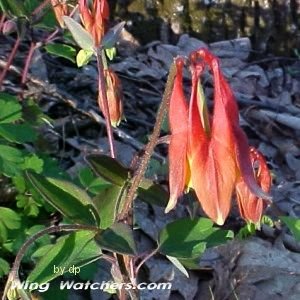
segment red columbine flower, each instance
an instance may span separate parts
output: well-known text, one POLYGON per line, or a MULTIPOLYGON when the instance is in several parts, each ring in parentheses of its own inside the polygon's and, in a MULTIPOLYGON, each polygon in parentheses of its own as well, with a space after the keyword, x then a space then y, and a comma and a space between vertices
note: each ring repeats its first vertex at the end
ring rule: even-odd
POLYGON ((93 0, 93 5, 92 3, 91 9, 88 4, 88 0, 79 0, 79 10, 82 22, 86 30, 90 33, 94 40, 95 46, 99 46, 106 30, 107 23, 109 18, 109 8, 108 4, 106 0, 93 0))
MULTIPOLYGON (((260 188, 255 179, 249 153, 249 147, 246 135, 239 125, 239 119, 238 108, 232 90, 222 74, 217 58, 206 49, 200 49, 197 53, 210 67, 213 74, 215 91, 214 94, 214 109, 212 119, 211 137, 206 137, 202 136, 204 143, 197 142, 196 131, 190 133, 190 137, 193 142, 194 139, 194 148, 200 147, 199 154, 194 155, 196 159, 194 164, 191 164, 191 168, 195 168, 197 171, 192 173, 192 183, 195 189, 198 198, 201 203, 204 210, 216 223, 223 224, 229 212, 232 194, 236 184, 241 178, 245 183, 251 192, 259 198, 270 199, 270 196, 260 188), (198 173, 201 171, 202 176, 198 173)), ((201 133, 201 128, 196 118, 195 125, 201 133)))
MULTIPOLYGON (((104 70, 104 76, 106 81, 107 95, 108 105, 111 124, 114 127, 118 126, 122 119, 123 115, 123 108, 122 93, 121 84, 119 79, 115 72, 114 73, 111 69, 108 69, 104 70)), ((104 115, 103 103, 101 102, 103 101, 101 96, 100 108, 104 115)))
POLYGON ((67 1, 59 0, 51 0, 51 3, 57 20, 60 26, 63 28, 64 26, 63 16, 67 16, 68 14, 68 6, 66 2, 67 1))
POLYGON ((217 58, 205 49, 201 49, 191 55, 192 85, 191 97, 187 114, 186 102, 182 89, 182 68, 178 68, 170 103, 170 113, 171 141, 169 149, 170 169, 170 199, 166 212, 175 206, 177 197, 182 193, 189 180, 189 185, 194 189, 202 207, 206 214, 219 225, 223 224, 230 210, 232 194, 238 181, 242 180, 253 194, 260 198, 270 198, 258 185, 254 176, 249 153, 249 147, 247 139, 239 124, 238 109, 232 91, 222 75, 217 58), (198 80, 203 70, 203 62, 208 64, 213 72, 215 90, 214 97, 214 110, 212 116, 205 116, 201 106, 206 102, 202 99, 203 95, 199 92, 198 80), (197 62, 197 57, 203 58, 201 63, 197 62), (185 118, 188 113, 188 122, 185 118))
MULTIPOLYGON (((266 205, 266 203, 263 199, 258 197, 251 192, 241 177, 237 182, 236 187, 237 200, 241 216, 246 220, 251 222, 255 224, 259 223, 261 219, 263 211, 266 205)), ((253 147, 250 147, 250 156, 253 170, 257 182, 260 186, 264 192, 268 193, 270 190, 272 180, 271 175, 265 160, 262 154, 257 150, 253 147)))

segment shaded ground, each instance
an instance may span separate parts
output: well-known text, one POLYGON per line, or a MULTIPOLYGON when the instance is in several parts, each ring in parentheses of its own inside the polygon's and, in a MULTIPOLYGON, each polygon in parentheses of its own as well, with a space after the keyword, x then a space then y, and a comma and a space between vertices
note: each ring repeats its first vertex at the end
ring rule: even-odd
MULTIPOLYGON (((111 67, 120 75, 123 86, 126 121, 115 131, 118 159, 128 165, 134 153, 142 149, 154 124, 156 110, 160 101, 169 65, 175 55, 188 55, 190 51, 208 45, 212 51, 220 57, 223 70, 232 86, 241 110, 241 123, 249 138, 251 144, 263 152, 274 175, 274 185, 272 191, 274 198, 274 205, 268 208, 267 214, 275 218, 284 214, 300 218, 300 62, 294 59, 269 57, 259 61, 250 61, 251 47, 248 38, 206 45, 200 41, 183 34, 176 46, 154 42, 139 48, 127 42, 120 44, 119 55, 111 67)), ((186 278, 171 265, 160 257, 156 256, 148 261, 142 272, 149 281, 157 282, 169 280, 173 282, 172 294, 167 291, 142 295, 142 299, 225 299, 295 299, 300 292, 300 269, 299 246, 290 241, 286 229, 278 225, 279 230, 263 230, 259 237, 249 239, 243 242, 234 242, 208 252, 201 261, 202 270, 190 272, 190 279, 186 278)), ((104 122, 96 104, 96 67, 95 62, 86 67, 79 69, 63 60, 51 57, 45 53, 37 52, 31 67, 26 93, 35 97, 43 109, 53 120, 53 127, 46 125, 41 129, 44 139, 41 143, 41 149, 59 158, 63 167, 72 175, 83 165, 83 156, 88 153, 95 152, 107 153, 104 122)), ((137 238, 141 252, 153 247, 159 229, 171 220, 188 214, 184 199, 173 213, 165 215, 162 209, 136 201, 136 212, 137 238)), ((166 170, 165 163, 166 147, 162 146, 157 149, 148 174, 161 183, 166 183, 166 170)), ((4 82, 6 91, 18 93, 19 79, 16 68, 4 82)), ((235 208, 226 226, 238 228, 242 223, 235 208)), ((2 39, 0 53, 1 65, 11 46, 11 41, 2 39)), ((213 92, 210 75, 206 73, 204 83, 207 96, 210 100, 213 92)), ((18 69, 21 65, 26 51, 22 51, 14 63, 18 69)), ((108 295, 91 293, 91 299, 109 299, 108 295)), ((95 275, 97 280, 102 280, 103 273, 95 275)), ((77 295, 72 298, 87 299, 77 295)))

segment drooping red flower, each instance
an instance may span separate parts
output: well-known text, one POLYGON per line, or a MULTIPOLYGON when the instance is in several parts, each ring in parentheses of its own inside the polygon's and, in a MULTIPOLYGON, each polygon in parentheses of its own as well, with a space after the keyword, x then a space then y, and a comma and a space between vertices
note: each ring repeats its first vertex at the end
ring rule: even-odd
POLYGON ((84 27, 90 33, 94 40, 95 46, 99 46, 104 35, 106 30, 108 19, 109 21, 109 8, 108 4, 106 0, 94 0, 90 8, 87 0, 79 0, 79 10, 82 22, 84 27))
MULTIPOLYGON (((122 119, 123 115, 123 101, 121 84, 119 79, 116 73, 111 69, 107 69, 105 70, 104 71, 104 78, 105 76, 107 91, 106 89, 107 96, 109 113, 110 117, 111 125, 114 127, 118 126, 122 119)), ((102 98, 101 96, 101 100, 99 104, 100 108, 104 115, 104 107, 102 98)))
MULTIPOLYGON (((263 211, 266 206, 266 201, 258 197, 252 193, 241 177, 236 184, 236 190, 237 200, 241 216, 247 221, 249 221, 255 224, 259 223, 261 219, 263 211)), ((250 156, 253 170, 257 182, 264 192, 268 193, 270 190, 272 180, 271 175, 265 160, 262 154, 257 150, 253 147, 250 147, 250 156)))
POLYGON ((233 94, 221 71, 217 58, 206 49, 201 49, 191 55, 192 89, 188 112, 188 124, 186 129, 186 102, 182 90, 182 77, 176 76, 174 87, 170 103, 170 111, 171 141, 169 149, 170 169, 170 198, 167 211, 174 207, 177 198, 183 191, 189 180, 190 186, 195 190, 197 197, 205 213, 215 222, 222 226, 230 210, 232 196, 237 182, 242 180, 252 193, 259 198, 271 199, 257 183, 250 158, 248 140, 239 125, 239 118, 237 105, 233 94), (204 95, 199 92, 199 78, 203 70, 203 63, 207 64, 212 71, 214 82, 214 105, 213 114, 205 118, 201 109, 201 104, 206 102, 202 99, 198 99, 204 95), (190 180, 185 170, 190 170, 190 180), (177 134, 181 130, 184 134, 177 134), (203 59, 200 63, 197 58, 203 59))

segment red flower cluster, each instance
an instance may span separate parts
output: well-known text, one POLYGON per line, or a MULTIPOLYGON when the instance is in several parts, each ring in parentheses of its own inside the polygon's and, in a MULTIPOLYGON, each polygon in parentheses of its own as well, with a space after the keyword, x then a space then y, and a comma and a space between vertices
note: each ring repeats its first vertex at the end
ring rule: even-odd
POLYGON ((51 0, 51 2, 54 12, 56 18, 60 26, 63 28, 64 26, 63 16, 67 16, 69 12, 68 10, 68 6, 66 2, 67 1, 55 0, 51 0))
POLYGON ((94 40, 95 46, 99 46, 104 35, 106 30, 108 19, 109 21, 109 8, 108 4, 106 0, 94 0, 90 8, 87 0, 79 0, 79 10, 82 22, 85 29, 90 33, 94 40))
POLYGON ((182 74, 184 62, 182 58, 176 58, 177 71, 170 103, 169 120, 171 132, 171 138, 169 148, 169 171, 170 199, 166 211, 167 212, 175 207, 178 198, 183 192, 185 188, 193 187, 204 212, 217 224, 222 225, 229 214, 233 192, 237 190, 237 198, 242 217, 249 221, 256 223, 260 221, 263 208, 263 199, 270 200, 269 191, 271 183, 271 177, 263 156, 257 152, 254 148, 250 148, 245 134, 239 125, 238 108, 233 94, 220 69, 218 59, 206 49, 200 49, 190 55, 191 64, 192 82, 191 98, 188 105, 183 90, 182 74), (210 67, 214 81, 214 107, 212 116, 207 111, 204 96, 200 90, 199 81, 205 65, 210 67), (255 175, 255 162, 259 163, 258 171, 255 175))

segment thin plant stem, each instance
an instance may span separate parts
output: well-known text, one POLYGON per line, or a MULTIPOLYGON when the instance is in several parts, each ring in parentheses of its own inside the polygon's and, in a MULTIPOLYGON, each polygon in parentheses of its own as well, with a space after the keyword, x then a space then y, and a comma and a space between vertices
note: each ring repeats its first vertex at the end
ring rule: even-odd
POLYGON ((50 0, 46 0, 42 2, 39 6, 35 8, 31 15, 33 16, 39 14, 50 2, 50 0))
POLYGON ((168 108, 173 86, 176 73, 176 67, 174 63, 172 63, 169 73, 167 81, 165 90, 163 96, 162 101, 158 110, 156 122, 151 136, 148 143, 145 148, 144 154, 140 160, 138 168, 134 177, 131 185, 127 194, 122 211, 118 217, 119 221, 126 219, 131 208, 131 206, 135 198, 137 188, 138 188, 141 181, 145 173, 155 147, 159 138, 162 123, 166 112, 168 108))
POLYGON ((18 37, 15 42, 14 46, 9 56, 5 67, 2 71, 1 75, 0 76, 0 90, 2 87, 3 81, 10 67, 18 49, 21 41, 22 40, 18 37))
POLYGON ((102 49, 97 50, 96 55, 97 59, 98 77, 98 104, 100 108, 101 99, 102 100, 103 106, 103 113, 105 118, 106 124, 107 133, 109 142, 110 152, 112 158, 115 158, 113 135, 112 127, 109 113, 109 109, 107 96, 106 89, 106 84, 103 70, 104 70, 103 66, 102 55, 102 49))
POLYGON ((22 259, 26 253, 29 247, 38 239, 43 236, 47 234, 58 232, 68 231, 72 231, 85 230, 97 232, 101 230, 97 227, 95 226, 75 224, 73 225, 64 225, 54 226, 48 227, 38 232, 32 236, 22 245, 17 254, 11 270, 8 277, 5 288, 3 293, 2 300, 5 300, 8 291, 12 282, 19 279, 18 274, 22 259))
POLYGON ((144 263, 158 252, 159 248, 156 248, 144 257, 135 269, 135 275, 137 276, 138 273, 140 269, 144 263))
POLYGON ((6 16, 4 13, 3 13, 0 19, 0 34, 2 31, 3 27, 6 16))
POLYGON ((30 64, 32 60, 34 53, 37 47, 37 44, 35 42, 31 42, 30 46, 29 51, 26 58, 25 63, 24 70, 23 68, 21 79, 21 85, 23 86, 25 85, 28 73, 30 64))
POLYGON ((55 39, 57 34, 59 33, 60 29, 58 28, 56 28, 55 31, 54 31, 48 36, 44 42, 44 44, 47 44, 51 42, 55 39))

